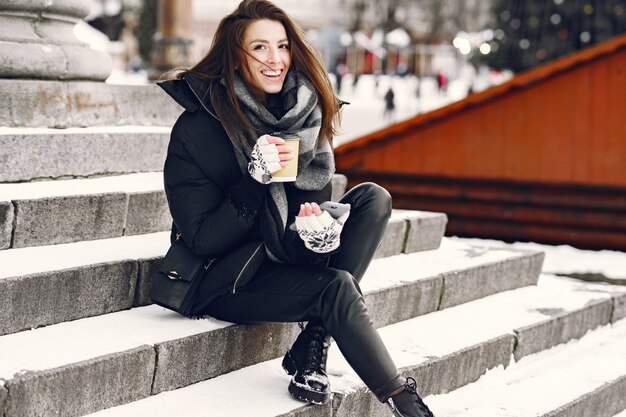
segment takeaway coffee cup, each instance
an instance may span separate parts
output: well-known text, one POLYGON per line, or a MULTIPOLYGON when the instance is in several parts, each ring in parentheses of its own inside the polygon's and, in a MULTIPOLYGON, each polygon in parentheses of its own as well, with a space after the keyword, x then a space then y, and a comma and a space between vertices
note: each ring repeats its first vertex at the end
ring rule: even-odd
POLYGON ((279 137, 285 140, 285 145, 291 146, 293 149, 294 158, 284 167, 278 171, 272 174, 271 182, 292 182, 296 180, 298 169, 299 142, 300 140, 298 136, 291 134, 283 134, 278 133, 271 135, 279 137))

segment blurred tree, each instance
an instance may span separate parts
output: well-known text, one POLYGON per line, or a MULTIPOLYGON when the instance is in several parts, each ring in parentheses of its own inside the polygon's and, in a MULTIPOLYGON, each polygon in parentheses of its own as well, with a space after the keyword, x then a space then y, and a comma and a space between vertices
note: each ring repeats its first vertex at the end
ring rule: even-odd
POLYGON ((139 50, 144 66, 150 66, 151 58, 151 54, 153 43, 153 39, 157 29, 158 9, 158 0, 144 0, 141 11, 139 24, 135 30, 135 36, 137 37, 139 44, 139 50))
POLYGON ((406 10, 417 3, 415 1, 407 0, 354 0, 351 5, 350 13, 351 17, 350 30, 354 31, 363 29, 367 31, 380 28, 387 32, 400 27, 406 28, 407 15, 406 10))
POLYGON ((356 31, 364 28, 364 16, 368 7, 368 0, 356 0, 351 4, 350 13, 350 31, 356 31))
POLYGON ((382 28, 384 32, 388 32, 399 27, 405 27, 405 17, 403 14, 404 7, 406 7, 408 2, 407 0, 388 0, 384 1, 378 1, 373 3, 377 9, 376 14, 378 17, 377 27, 382 28))
POLYGON ((482 30, 485 23, 483 18, 488 7, 483 0, 353 0, 351 4, 351 31, 360 30, 370 31, 379 28, 387 32, 397 28, 402 28, 413 34, 414 39, 419 39, 427 43, 436 43, 442 40, 451 40, 457 32, 462 31, 468 32, 482 30))
POLYGON ((626 3, 622 0, 493 0, 493 12, 497 22, 495 44, 492 51, 485 59, 490 66, 500 69, 508 68, 516 72, 520 72, 585 47, 608 39, 626 31, 626 3))
POLYGON ((492 25, 493 22, 488 21, 490 17, 490 10, 489 3, 482 0, 467 0, 463 1, 448 1, 448 10, 445 16, 449 21, 450 29, 455 34, 459 31, 464 31, 469 33, 484 30, 486 25, 492 25))
POLYGON ((428 28, 426 30, 426 43, 434 43, 443 38, 445 38, 444 29, 444 25, 446 20, 445 11, 445 6, 443 1, 435 0, 424 0, 421 5, 420 9, 424 16, 424 21, 428 24, 428 28))

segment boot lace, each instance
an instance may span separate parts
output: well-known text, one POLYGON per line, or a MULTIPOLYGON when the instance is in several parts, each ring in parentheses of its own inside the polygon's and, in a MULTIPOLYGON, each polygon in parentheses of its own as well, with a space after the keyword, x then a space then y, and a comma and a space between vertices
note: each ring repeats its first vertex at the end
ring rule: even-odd
POLYGON ((417 407, 420 411, 420 412, 424 414, 424 417, 434 417, 431 411, 423 401, 417 392, 417 384, 415 379, 411 377, 406 377, 405 390, 411 393, 415 403, 416 403, 417 407))
POLYGON ((303 371, 320 372, 325 373, 325 366, 329 345, 326 334, 323 328, 319 327, 310 330, 311 334, 310 335, 311 338, 309 344, 306 361, 303 367, 303 371))

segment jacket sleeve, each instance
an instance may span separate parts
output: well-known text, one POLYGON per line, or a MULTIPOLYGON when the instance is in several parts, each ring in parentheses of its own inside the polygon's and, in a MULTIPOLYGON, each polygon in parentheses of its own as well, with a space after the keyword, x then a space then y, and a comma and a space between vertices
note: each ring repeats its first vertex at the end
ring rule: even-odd
MULTIPOLYGON (((219 257, 222 254, 228 252, 247 240, 256 220, 257 214, 267 195, 268 186, 259 183, 247 174, 242 176, 236 183, 227 185, 220 184, 206 175, 201 166, 203 162, 198 159, 217 153, 212 156, 216 161, 227 159, 219 157, 220 149, 190 149, 189 134, 180 119, 173 128, 164 171, 165 188, 171 215, 178 230, 186 244, 199 254, 219 257)), ((224 166, 224 172, 239 175, 239 167, 233 155, 232 166, 224 166)), ((203 142, 211 144, 210 139, 203 142)))

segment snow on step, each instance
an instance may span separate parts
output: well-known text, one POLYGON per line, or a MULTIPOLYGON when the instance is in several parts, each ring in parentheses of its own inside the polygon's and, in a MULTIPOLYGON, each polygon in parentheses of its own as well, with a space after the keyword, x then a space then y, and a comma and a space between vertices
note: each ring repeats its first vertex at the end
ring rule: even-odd
MULTIPOLYGON (((401 298, 389 296, 385 302, 387 310, 404 310, 415 309, 424 313, 446 308, 495 293, 529 285, 535 284, 540 273, 543 254, 537 252, 519 251, 504 247, 494 249, 469 245, 444 238, 436 251, 417 252, 409 257, 398 256, 381 259, 371 265, 367 273, 367 279, 363 279, 362 288, 366 291, 382 291, 389 286, 404 286, 401 298), (418 280, 423 280, 419 294, 415 294, 409 283, 418 280)), ((401 320, 418 315, 405 315, 401 320)), ((377 317, 373 317, 374 322, 377 323, 377 317)))
POLYGON ((122 126, 99 126, 79 127, 57 128, 33 127, 9 127, 3 126, 0 132, 0 137, 12 137, 40 135, 65 136, 76 135, 80 136, 93 135, 124 134, 157 134, 170 133, 172 127, 164 126, 150 126, 128 125, 122 126))
MULTIPOLYGON (((595 300, 609 300, 610 296, 590 287, 585 290, 565 279, 542 276, 538 287, 527 287, 492 296, 378 329, 398 367, 419 372, 422 376, 420 390, 427 393, 449 392, 460 380, 462 385, 476 380, 486 369, 479 369, 477 374, 459 367, 455 357, 466 355, 491 343, 496 339, 510 337, 515 329, 556 319, 544 312, 557 309, 564 313, 583 308, 595 300), (419 366, 439 361, 442 372, 419 366), (436 387, 424 386, 424 379, 439 379, 436 387), (453 375, 456 381, 441 379, 441 375, 453 375), (461 377, 456 374, 468 373, 461 377)), ((179 414, 189 417, 206 415, 207 410, 223 417, 248 415, 263 416, 274 416, 302 408, 302 403, 292 400, 286 390, 289 378, 281 371, 279 359, 253 366, 184 388, 150 397, 139 401, 95 413, 93 417, 112 417, 133 415, 168 416, 179 414)), ((334 343, 330 350, 328 369, 335 395, 364 396, 364 385, 349 367, 334 343)), ((493 366, 508 363, 513 347, 512 339, 501 344, 504 350, 497 358, 482 358, 486 363, 493 362, 493 366)), ((357 401, 371 401, 371 395, 357 401)), ((485 349, 482 354, 495 353, 485 349)))
POLYGON ((435 276, 444 272, 448 272, 500 262, 507 259, 526 256, 533 252, 516 250, 509 247, 501 246, 492 247, 467 244, 443 237, 440 247, 434 251, 427 251, 413 254, 409 257, 402 255, 374 260, 366 272, 367 279, 363 280, 361 287, 365 290, 373 290, 388 286, 390 284, 399 284, 403 282, 435 276))
POLYGON ((163 189, 163 174, 159 171, 149 173, 140 173, 84 179, 63 180, 8 184, 0 184, 0 201, 19 200, 26 200, 57 197, 113 193, 126 193, 156 191, 163 189))
POLYGON ((159 191, 163 191, 163 172, 147 172, 120 175, 77 179, 15 183, 0 183, 0 201, 23 200, 84 195, 111 193, 131 193, 159 191))
POLYGON ((290 380, 281 367, 280 358, 245 368, 177 390, 163 393, 140 401, 90 414, 89 417, 124 417, 133 416, 170 417, 175 416, 204 417, 208 415, 224 417, 237 416, 274 417, 304 406, 302 402, 296 400, 288 394, 286 388, 290 380))
POLYGON ((209 318, 198 320, 192 320, 158 306, 152 305, 100 316, 50 326, 0 337, 0 357, 4 358, 0 363, 0 379, 8 380, 21 373, 49 369, 94 358, 108 354, 129 350, 145 344, 151 345, 168 340, 181 338, 230 326, 232 324, 209 318))
POLYGON ((150 258, 164 255, 169 246, 170 232, 157 233, 97 240, 64 244, 13 249, 0 251, 0 279, 65 269, 101 263, 132 259, 150 258))
POLYGON ((517 242, 509 245, 499 241, 463 238, 451 238, 458 241, 476 245, 501 246, 505 245, 522 250, 537 250, 545 252, 544 272, 554 274, 577 275, 601 275, 608 280, 618 284, 626 281, 626 253, 612 250, 581 250, 568 245, 557 245, 557 246, 533 243, 517 242))
MULTIPOLYGON (((504 369, 500 367, 490 371, 476 382, 444 395, 428 397, 427 401, 435 414, 450 417, 532 417, 548 415, 552 411, 570 404, 602 387, 622 380, 621 386, 626 387, 626 320, 621 320, 611 326, 606 326, 590 333, 581 339, 526 357, 504 369)), ((621 396, 621 406, 619 397, 604 403, 598 410, 589 405, 581 405, 585 416, 611 416, 622 407, 626 407, 626 388, 622 389, 621 396)), ((621 417, 626 416, 625 411, 617 415, 621 417)))

